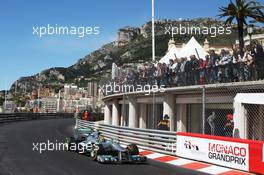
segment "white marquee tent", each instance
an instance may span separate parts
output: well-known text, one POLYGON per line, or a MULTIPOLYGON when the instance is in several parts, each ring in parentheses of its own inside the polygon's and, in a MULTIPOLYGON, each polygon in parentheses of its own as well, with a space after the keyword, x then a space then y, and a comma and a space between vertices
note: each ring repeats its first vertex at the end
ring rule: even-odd
POLYGON ((169 60, 171 59, 175 59, 177 57, 178 59, 179 55, 179 51, 174 44, 172 47, 171 45, 171 47, 164 57, 162 57, 160 61, 158 62, 163 63, 169 64, 169 60))
POLYGON ((174 45, 171 46, 165 56, 161 58, 160 63, 164 63, 168 64, 170 59, 175 59, 176 57, 178 58, 185 57, 189 58, 192 55, 196 55, 197 58, 200 58, 205 59, 205 56, 208 54, 204 49, 196 40, 193 36, 184 47, 180 50, 174 45))
POLYGON ((188 42, 181 50, 179 54, 179 57, 185 57, 189 58, 191 56, 189 55, 194 55, 198 58, 199 58, 205 59, 205 56, 208 54, 204 49, 196 40, 193 36, 188 42))

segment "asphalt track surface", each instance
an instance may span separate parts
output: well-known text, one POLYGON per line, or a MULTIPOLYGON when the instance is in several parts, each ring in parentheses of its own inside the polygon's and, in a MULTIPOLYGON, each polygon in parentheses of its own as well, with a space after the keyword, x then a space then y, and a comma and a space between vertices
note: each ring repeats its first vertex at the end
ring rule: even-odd
POLYGON ((202 173, 158 162, 150 159, 146 164, 123 164, 119 165, 109 164, 100 164, 91 160, 89 157, 72 152, 64 151, 47 151, 40 154, 39 151, 33 151, 33 143, 42 142, 47 143, 47 139, 56 143, 60 142, 64 142, 66 138, 72 135, 72 130, 74 123, 74 119, 55 119, 53 120, 47 120, 31 121, 3 124, 0 125, 0 175, 85 175, 160 175, 197 175, 202 173))

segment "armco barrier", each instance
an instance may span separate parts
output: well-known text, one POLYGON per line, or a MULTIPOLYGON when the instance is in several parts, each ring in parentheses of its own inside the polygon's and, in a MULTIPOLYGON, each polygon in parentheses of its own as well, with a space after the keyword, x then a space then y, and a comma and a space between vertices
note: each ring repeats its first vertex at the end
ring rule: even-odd
POLYGON ((73 118, 74 115, 71 113, 12 113, 6 114, 8 113, 2 113, 4 114, 0 114, 0 123, 4 123, 20 121, 34 120, 45 119, 50 119, 67 118, 73 118))
POLYGON ((136 144, 142 149, 173 155, 175 155, 176 147, 176 136, 175 132, 164 131, 147 129, 132 128, 126 127, 122 127, 110 125, 100 124, 93 122, 86 121, 78 119, 76 119, 76 126, 79 128, 85 128, 89 127, 100 130, 102 134, 102 135, 108 139, 114 139, 120 142, 121 144, 126 145, 131 143, 135 143, 136 144))
POLYGON ((177 148, 176 152, 177 156, 183 157, 206 162, 218 165, 229 167, 254 173, 264 174, 264 142, 232 138, 213 136, 198 134, 187 133, 177 132, 177 148))
POLYGON ((101 124, 94 122, 85 121, 80 119, 76 119, 76 127, 81 128, 85 128, 89 127, 100 130, 107 139, 114 139, 125 145, 131 143, 139 144, 137 145, 143 149, 152 151, 181 157, 209 163, 232 168, 234 169, 243 170, 248 172, 264 174, 264 142, 232 138, 197 134, 178 132, 179 133, 147 129, 132 128, 101 124))

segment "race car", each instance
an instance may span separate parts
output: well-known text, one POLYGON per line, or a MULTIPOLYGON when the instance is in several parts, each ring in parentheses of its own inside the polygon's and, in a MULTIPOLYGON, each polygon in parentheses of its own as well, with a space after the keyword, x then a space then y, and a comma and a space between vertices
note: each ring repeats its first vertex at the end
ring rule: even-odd
POLYGON ((89 135, 85 140, 79 143, 78 150, 79 153, 85 154, 90 156, 90 154, 92 150, 92 148, 98 145, 100 141, 101 143, 103 139, 103 137, 101 137, 100 132, 96 131, 95 131, 89 135))
POLYGON ((106 140, 102 142, 101 142, 93 148, 90 154, 91 158, 95 161, 102 163, 143 163, 147 161, 147 160, 146 156, 140 155, 139 152, 137 145, 133 144, 128 145, 126 148, 123 147, 118 143, 111 140, 106 140))
POLYGON ((68 151, 74 151, 79 153, 82 154, 90 155, 91 150, 94 145, 97 144, 98 144, 100 138, 100 132, 96 131, 92 131, 92 132, 85 133, 85 137, 82 137, 82 139, 80 139, 77 137, 72 137, 69 139, 67 139, 67 145, 68 151))
POLYGON ((73 137, 67 138, 66 141, 67 146, 67 150, 71 151, 73 150, 75 151, 79 151, 79 143, 80 143, 87 140, 87 136, 88 137, 93 133, 97 132, 96 130, 95 132, 92 128, 74 128, 73 131, 73 137))
POLYGON ((92 133, 94 132, 94 129, 90 128, 74 128, 73 131, 73 136, 74 140, 79 142, 84 141, 86 137, 87 137, 92 133))

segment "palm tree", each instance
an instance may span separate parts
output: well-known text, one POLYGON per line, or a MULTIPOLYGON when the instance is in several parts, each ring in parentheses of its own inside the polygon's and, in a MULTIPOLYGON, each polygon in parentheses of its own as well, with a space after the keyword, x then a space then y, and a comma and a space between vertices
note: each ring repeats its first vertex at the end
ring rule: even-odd
POLYGON ((235 3, 231 0, 227 7, 220 7, 219 10, 220 14, 219 15, 220 18, 228 17, 227 18, 225 22, 226 24, 230 24, 232 23, 234 19, 236 19, 237 25, 238 34, 240 51, 242 52, 242 51, 244 47, 244 42, 243 38, 244 34, 244 25, 248 25, 247 22, 247 18, 250 18, 257 22, 259 22, 263 23, 264 21, 264 14, 262 11, 264 8, 260 3, 255 0, 235 0, 235 3))

